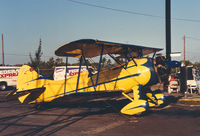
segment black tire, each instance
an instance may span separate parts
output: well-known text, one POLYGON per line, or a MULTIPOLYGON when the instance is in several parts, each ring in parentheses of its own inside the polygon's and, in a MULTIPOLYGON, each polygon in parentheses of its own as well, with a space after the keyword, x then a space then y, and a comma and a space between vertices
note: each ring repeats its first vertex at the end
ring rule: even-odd
POLYGON ((5 82, 1 82, 3 83, 0 83, 0 89, 1 91, 5 91, 7 88, 7 84, 5 82))

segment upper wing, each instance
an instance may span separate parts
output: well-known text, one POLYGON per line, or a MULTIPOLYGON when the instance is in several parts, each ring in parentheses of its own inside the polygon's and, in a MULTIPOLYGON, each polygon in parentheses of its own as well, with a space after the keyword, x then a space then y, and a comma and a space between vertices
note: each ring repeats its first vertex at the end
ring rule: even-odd
POLYGON ((82 55, 83 55, 87 58, 91 58, 93 57, 100 56, 101 52, 101 47, 104 46, 104 49, 103 54, 125 54, 123 53, 127 51, 127 49, 131 52, 133 56, 143 55, 147 55, 162 50, 161 48, 154 48, 142 46, 127 44, 118 43, 102 41, 90 39, 83 39, 75 41, 74 41, 64 45, 58 48, 55 52, 56 55, 59 56, 78 57, 79 57, 82 55))

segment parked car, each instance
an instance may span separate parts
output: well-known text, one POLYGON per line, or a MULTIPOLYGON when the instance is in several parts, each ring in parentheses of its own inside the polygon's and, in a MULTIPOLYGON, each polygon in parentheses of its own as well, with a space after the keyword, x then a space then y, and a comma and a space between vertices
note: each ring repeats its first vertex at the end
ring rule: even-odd
POLYGON ((14 86, 15 88, 17 79, 19 69, 21 68, 19 67, 14 67, 8 66, 10 67, 6 66, 0 66, 0 90, 2 91, 6 90, 9 86, 14 86))
MULTIPOLYGON (((55 67, 54 74, 54 80, 64 80, 65 79, 66 66, 57 66, 59 67, 55 67)), ((79 66, 67 66, 67 76, 66 77, 69 78, 73 76, 78 74, 79 70, 79 66)), ((81 72, 85 71, 86 70, 86 66, 82 66, 81 68, 81 72)))

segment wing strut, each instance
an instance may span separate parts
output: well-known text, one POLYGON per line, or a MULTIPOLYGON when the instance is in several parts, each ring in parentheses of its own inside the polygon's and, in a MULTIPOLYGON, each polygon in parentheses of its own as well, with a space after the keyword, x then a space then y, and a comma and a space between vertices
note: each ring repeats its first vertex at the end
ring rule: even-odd
POLYGON ((92 83, 92 85, 95 91, 96 91, 96 86, 95 88, 94 82, 92 78, 92 75, 91 70, 89 70, 88 64, 86 59, 83 53, 83 50, 82 52, 82 56, 85 63, 87 69, 89 73, 90 78, 92 83))
POLYGON ((154 59, 155 55, 156 55, 156 51, 155 51, 152 58, 154 59))
POLYGON ((108 54, 112 59, 120 65, 122 65, 119 60, 116 59, 112 54, 108 54))
POLYGON ((77 82, 76 91, 77 93, 78 88, 80 75, 82 63, 82 57, 81 55, 80 60, 79 69, 77 82))
POLYGON ((125 54, 124 52, 125 60, 125 70, 127 68, 128 62, 128 58, 127 54, 128 50, 128 47, 125 47, 125 54))
POLYGON ((102 58, 103 54, 104 46, 102 44, 101 51, 98 67, 98 70, 96 80, 96 86, 98 84, 99 74, 101 67, 102 58))
POLYGON ((140 58, 144 57, 143 56, 143 49, 137 48, 138 56, 140 58))
POLYGON ((137 67, 137 62, 136 64, 135 60, 132 55, 130 51, 128 49, 128 53, 135 64, 137 67))
POLYGON ((68 57, 66 57, 66 65, 65 78, 64 91, 64 96, 66 92, 66 87, 67 75, 68 70, 67 69, 68 61, 68 57))

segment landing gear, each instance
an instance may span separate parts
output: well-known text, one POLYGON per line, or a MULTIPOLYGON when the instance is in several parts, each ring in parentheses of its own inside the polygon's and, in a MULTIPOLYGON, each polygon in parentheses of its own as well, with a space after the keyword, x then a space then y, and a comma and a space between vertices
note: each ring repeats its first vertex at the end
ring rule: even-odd
POLYGON ((145 100, 135 100, 131 102, 121 109, 121 113, 129 115, 136 115, 141 114, 146 111, 147 111, 147 110, 149 106, 148 107, 148 102, 145 100))
POLYGON ((0 85, 0 89, 1 91, 5 91, 7 88, 7 84, 5 82, 1 82, 0 85))
POLYGON ((141 86, 139 85, 137 86, 133 88, 132 87, 133 93, 133 98, 132 98, 126 94, 125 93, 121 93, 130 100, 133 101, 131 102, 121 109, 121 113, 129 115, 138 115, 143 113, 148 110, 149 106, 148 102, 145 100, 141 98, 141 86))
POLYGON ((133 98, 128 95, 124 93, 122 93, 125 97, 132 101, 124 107, 122 108, 121 113, 129 115, 136 115, 141 114, 148 110, 150 108, 157 107, 155 108, 162 107, 165 103, 166 99, 164 95, 160 90, 152 91, 142 90, 141 92, 141 87, 139 86, 134 88, 133 89, 133 98))
POLYGON ((165 96, 163 96, 165 95, 160 92, 162 91, 150 91, 146 93, 146 97, 149 104, 149 107, 162 107, 164 104, 166 100, 165 96))

